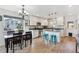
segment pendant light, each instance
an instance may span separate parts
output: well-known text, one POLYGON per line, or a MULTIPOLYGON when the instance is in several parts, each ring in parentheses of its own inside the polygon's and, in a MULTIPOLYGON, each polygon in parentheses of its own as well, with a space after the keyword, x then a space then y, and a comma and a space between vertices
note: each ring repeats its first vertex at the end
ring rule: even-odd
POLYGON ((18 14, 21 15, 23 20, 24 20, 24 17, 29 15, 29 14, 25 9, 25 5, 22 5, 22 9, 18 11, 18 14))

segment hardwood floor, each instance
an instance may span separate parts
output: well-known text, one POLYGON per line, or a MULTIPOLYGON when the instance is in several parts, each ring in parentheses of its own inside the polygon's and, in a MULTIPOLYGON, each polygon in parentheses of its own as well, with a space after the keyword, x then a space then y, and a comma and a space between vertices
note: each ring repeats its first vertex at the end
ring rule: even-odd
POLYGON ((34 44, 36 44, 32 47, 31 52, 39 52, 44 53, 42 52, 53 53, 51 52, 58 53, 62 53, 66 52, 64 53, 71 52, 75 52, 76 43, 75 38, 67 37, 63 38, 61 38, 61 42, 56 44, 57 45, 51 44, 53 45, 49 44, 48 45, 44 44, 43 40, 41 38, 35 39, 35 40, 34 44))
MULTIPOLYGON (((24 47, 21 51, 18 47, 18 49, 14 49, 16 50, 15 53, 75 53, 75 46, 76 48, 75 44, 76 44, 75 38, 66 37, 62 37, 61 40, 61 42, 56 44, 57 45, 52 44, 52 46, 50 43, 46 45, 45 43, 44 45, 44 42, 40 36, 40 38, 34 39, 33 40, 32 46, 31 47, 28 42, 28 46, 25 48, 24 47)), ((12 53, 11 51, 10 53, 12 53)), ((3 50, 3 49, 2 48, 2 50, 3 50)), ((5 49, 4 50, 5 52, 5 49)))

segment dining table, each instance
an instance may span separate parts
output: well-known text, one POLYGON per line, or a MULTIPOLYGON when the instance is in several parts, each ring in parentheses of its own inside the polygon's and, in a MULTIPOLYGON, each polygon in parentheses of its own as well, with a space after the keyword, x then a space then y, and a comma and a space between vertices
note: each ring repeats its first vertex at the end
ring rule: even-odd
MULTIPOLYGON (((11 35, 6 35, 4 36, 5 40, 5 43, 6 53, 10 52, 9 51, 10 41, 16 37, 18 36, 13 36, 13 34, 11 35)), ((22 35, 22 40, 23 38, 23 37, 27 36, 26 35, 24 32, 22 35)), ((32 43, 32 39, 28 39, 30 40, 30 46, 32 43)), ((22 44, 21 45, 22 47, 22 44)))

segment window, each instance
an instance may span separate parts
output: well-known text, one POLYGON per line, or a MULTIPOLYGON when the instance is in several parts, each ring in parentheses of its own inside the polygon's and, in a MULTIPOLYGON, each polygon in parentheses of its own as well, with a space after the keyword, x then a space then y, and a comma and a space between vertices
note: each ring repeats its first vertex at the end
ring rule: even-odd
POLYGON ((4 17, 5 26, 4 29, 6 33, 7 31, 7 34, 17 30, 18 32, 18 30, 22 30, 23 29, 22 20, 23 19, 12 18, 4 17))

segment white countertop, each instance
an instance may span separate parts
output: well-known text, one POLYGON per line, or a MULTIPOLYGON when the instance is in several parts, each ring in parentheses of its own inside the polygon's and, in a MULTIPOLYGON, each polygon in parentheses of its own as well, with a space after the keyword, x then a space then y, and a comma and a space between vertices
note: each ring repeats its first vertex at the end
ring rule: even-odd
MULTIPOLYGON (((13 35, 4 35, 4 38, 8 38, 13 37, 13 35)), ((25 33, 21 34, 24 35, 25 35, 25 33)))

